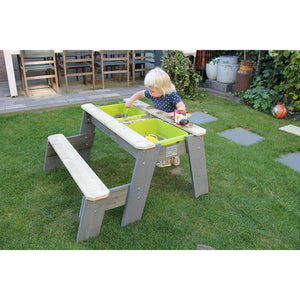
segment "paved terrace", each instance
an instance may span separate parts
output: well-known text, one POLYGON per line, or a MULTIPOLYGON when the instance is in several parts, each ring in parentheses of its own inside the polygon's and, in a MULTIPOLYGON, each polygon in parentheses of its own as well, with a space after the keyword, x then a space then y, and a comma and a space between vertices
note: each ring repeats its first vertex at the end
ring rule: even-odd
MULTIPOLYGON (((105 84, 105 89, 102 89, 99 79, 96 84, 96 90, 91 89, 91 83, 86 86, 78 82, 70 82, 70 90, 67 94, 63 84, 58 94, 51 88, 44 84, 33 86, 32 85, 29 92, 31 97, 27 97, 21 88, 21 82, 17 80, 18 96, 16 97, 11 97, 9 89, 8 82, 0 82, 0 114, 6 114, 25 111, 34 110, 79 104, 91 102, 98 102, 110 100, 116 100, 129 97, 137 91, 144 89, 143 80, 137 80, 134 86, 131 81, 129 87, 127 87, 126 83, 116 81, 110 82, 108 79, 105 84)), ((240 102, 242 100, 227 93, 214 90, 207 88, 208 91, 222 97, 230 99, 234 101, 240 102)))
POLYGON ((62 87, 59 94, 49 87, 43 86, 39 86, 38 89, 32 89, 30 97, 25 96, 20 87, 21 83, 17 81, 19 97, 10 97, 9 87, 7 82, 0 82, 0 114, 12 113, 25 111, 64 106, 93 102, 93 103, 97 102, 127 98, 129 97, 137 91, 144 89, 142 81, 133 86, 131 83, 129 88, 122 83, 120 84, 114 84, 114 86, 103 89, 97 86, 95 90, 89 88, 78 86, 73 89, 70 86, 70 92, 66 93, 62 87))

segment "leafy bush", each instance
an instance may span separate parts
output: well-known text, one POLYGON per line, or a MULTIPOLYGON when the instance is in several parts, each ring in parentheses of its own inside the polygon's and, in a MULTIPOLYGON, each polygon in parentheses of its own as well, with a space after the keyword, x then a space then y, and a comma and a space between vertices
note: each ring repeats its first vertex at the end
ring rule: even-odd
POLYGON ((250 105, 253 106, 254 109, 268 113, 271 113, 273 106, 277 104, 280 98, 280 94, 276 91, 273 89, 261 86, 256 87, 248 90, 242 93, 242 96, 245 102, 250 105))
POLYGON ((300 100, 298 100, 297 102, 296 100, 294 107, 294 111, 299 112, 300 112, 300 100))
POLYGON ((285 50, 280 52, 278 56, 278 65, 282 67, 282 72, 286 79, 278 84, 273 88, 277 90, 282 93, 283 93, 284 97, 284 103, 291 111, 295 110, 295 102, 300 99, 300 51, 291 51, 285 50))
POLYGON ((298 107, 296 103, 300 96, 300 51, 275 50, 277 51, 261 51, 261 56, 260 65, 258 68, 258 64, 254 65, 255 74, 256 74, 250 89, 245 92, 240 93, 240 96, 250 105, 255 109, 266 112, 271 112, 272 105, 273 106, 280 103, 285 105, 290 112, 297 111, 298 107))
POLYGON ((181 97, 189 98, 194 97, 197 93, 198 89, 198 85, 202 77, 195 71, 194 67, 188 58, 184 56, 183 52, 181 51, 167 50, 169 51, 165 51, 162 61, 162 69, 167 72, 175 86, 178 93, 181 97))
POLYGON ((241 92, 240 95, 244 100, 247 104, 251 105, 254 109, 268 113, 270 113, 274 105, 278 104, 283 97, 281 92, 273 90, 274 85, 282 80, 281 71, 280 67, 275 67, 275 60, 277 56, 277 53, 270 55, 269 51, 261 51, 260 72, 258 69, 258 65, 253 66, 255 71, 256 71, 256 75, 251 86, 251 88, 244 92, 241 92))

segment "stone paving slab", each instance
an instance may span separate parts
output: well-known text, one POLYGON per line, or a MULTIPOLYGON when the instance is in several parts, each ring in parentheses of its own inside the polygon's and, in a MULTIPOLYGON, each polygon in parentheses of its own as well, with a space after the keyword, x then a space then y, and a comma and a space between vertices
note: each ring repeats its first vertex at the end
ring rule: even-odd
POLYGON ((200 112, 194 112, 196 113, 191 113, 191 116, 189 118, 190 121, 194 123, 199 124, 205 123, 213 121, 218 120, 218 119, 208 114, 207 114, 200 112))
POLYGON ((218 134, 233 141, 237 143, 242 145, 249 146, 253 144, 257 143, 263 140, 264 138, 245 129, 241 128, 237 128, 233 129, 227 130, 218 134))
POLYGON ((299 172, 300 172, 300 152, 295 152, 297 153, 291 153, 284 155, 279 158, 275 159, 278 161, 282 163, 299 172))
POLYGON ((285 126, 279 128, 279 130, 280 130, 290 133, 294 134, 298 136, 300 136, 300 128, 299 126, 291 125, 292 124, 285 126))
POLYGON ((5 96, 8 88, 2 84, 0 87, 0 91, 3 91, 0 94, 0 114, 32 110, 38 109, 49 108, 64 106, 75 104, 76 105, 91 102, 98 102, 110 100, 120 100, 124 98, 128 98, 136 92, 145 88, 143 85, 137 85, 129 87, 111 88, 91 90, 79 90, 68 93, 63 93, 56 94, 56 93, 46 96, 45 95, 28 97, 27 96, 9 97, 5 96))

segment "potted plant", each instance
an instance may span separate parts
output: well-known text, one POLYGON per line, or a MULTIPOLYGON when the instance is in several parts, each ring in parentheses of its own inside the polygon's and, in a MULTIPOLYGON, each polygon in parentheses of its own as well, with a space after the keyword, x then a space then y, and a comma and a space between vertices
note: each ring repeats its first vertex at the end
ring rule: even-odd
POLYGON ((217 76, 217 72, 218 66, 219 58, 214 58, 213 60, 206 64, 206 74, 209 80, 216 80, 217 76))

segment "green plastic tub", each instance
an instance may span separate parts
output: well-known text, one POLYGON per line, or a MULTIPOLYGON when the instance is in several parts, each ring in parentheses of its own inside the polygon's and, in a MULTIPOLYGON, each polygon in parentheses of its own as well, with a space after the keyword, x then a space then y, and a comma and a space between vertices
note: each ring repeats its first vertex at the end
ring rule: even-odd
POLYGON ((141 118, 141 117, 146 115, 145 111, 144 113, 143 111, 131 106, 130 110, 129 108, 128 111, 128 116, 126 117, 116 117, 117 114, 125 114, 126 112, 125 102, 120 104, 116 104, 101 106, 97 107, 111 116, 122 122, 123 121, 141 118))
POLYGON ((143 136, 154 135, 158 136, 158 141, 155 143, 160 143, 165 146, 173 144, 177 142, 185 139, 185 137, 188 133, 176 127, 169 124, 158 119, 150 119, 131 123, 125 125, 127 126, 143 136))

